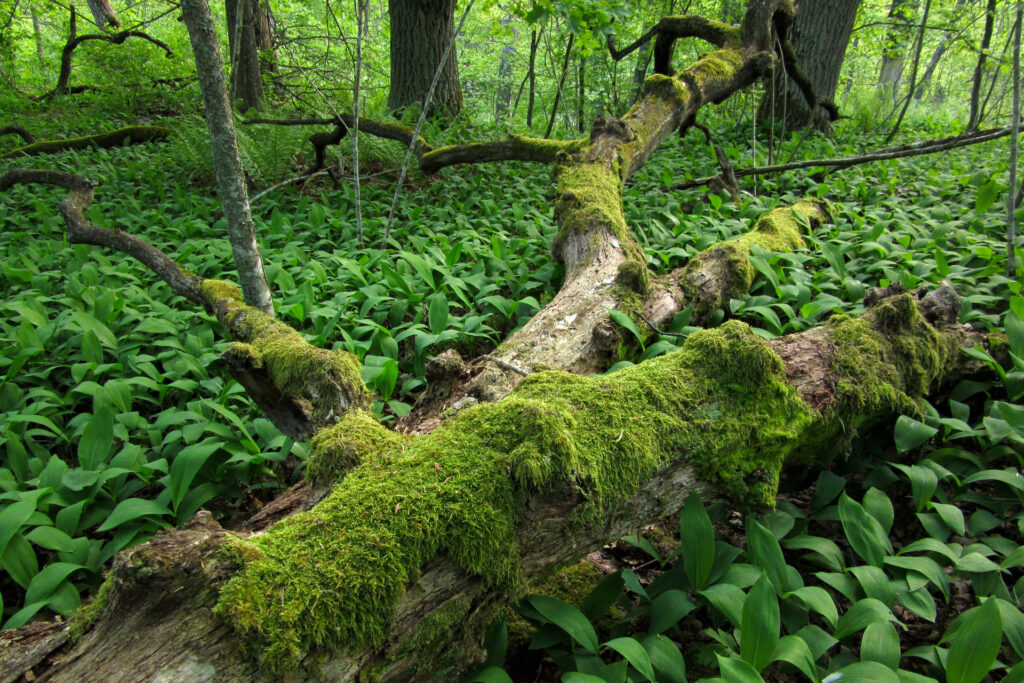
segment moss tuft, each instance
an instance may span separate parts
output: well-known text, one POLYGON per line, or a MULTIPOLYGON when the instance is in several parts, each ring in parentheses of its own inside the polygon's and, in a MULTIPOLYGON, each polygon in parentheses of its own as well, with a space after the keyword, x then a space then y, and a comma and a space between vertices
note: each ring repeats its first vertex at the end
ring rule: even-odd
POLYGON ((616 282, 623 287, 627 288, 645 297, 650 292, 651 282, 649 273, 646 264, 633 260, 628 260, 620 264, 617 275, 616 282))
POLYGON ((223 588, 217 612, 262 647, 265 665, 275 673, 291 668, 310 649, 383 644, 396 604, 424 563, 442 553, 464 571, 482 578, 487 585, 514 592, 521 589, 515 531, 521 508, 530 495, 582 498, 588 520, 627 498, 659 468, 676 457, 689 458, 699 475, 744 506, 772 505, 783 452, 788 450, 812 416, 787 383, 778 357, 744 323, 730 322, 717 329, 694 333, 681 350, 608 376, 585 378, 554 370, 529 375, 503 402, 469 407, 431 433, 399 448, 372 451, 312 510, 288 518, 252 541, 265 555, 250 563, 223 588))
POLYGON ((77 644, 94 625, 108 605, 113 594, 113 575, 108 574, 91 601, 83 605, 73 614, 68 623, 68 638, 72 644, 77 644))
POLYGON ((311 442, 311 452, 306 461, 305 479, 315 486, 329 485, 364 460, 381 454, 388 449, 399 446, 409 440, 404 436, 386 428, 371 414, 363 410, 356 410, 345 414, 337 424, 318 431, 311 442))
POLYGON ((723 48, 707 54, 696 63, 686 69, 686 73, 692 76, 702 88, 706 86, 713 81, 728 81, 733 79, 743 64, 743 58, 739 51, 733 48, 723 48))

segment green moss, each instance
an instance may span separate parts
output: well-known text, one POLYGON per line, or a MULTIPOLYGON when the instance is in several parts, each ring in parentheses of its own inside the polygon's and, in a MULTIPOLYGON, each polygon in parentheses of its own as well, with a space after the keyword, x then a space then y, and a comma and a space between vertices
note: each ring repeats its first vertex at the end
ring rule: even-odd
POLYGON ((960 352, 956 337, 938 332, 922 318, 912 298, 908 294, 887 299, 859 319, 837 314, 828 320, 826 331, 834 349, 830 375, 835 378, 834 397, 819 419, 819 425, 809 433, 814 437, 790 457, 793 462, 827 462, 845 453, 852 437, 864 425, 864 415, 874 415, 876 420, 887 415, 903 414, 920 415, 921 409, 912 397, 926 395, 937 378, 943 376, 960 352))
POLYGON ((690 94, 685 85, 676 78, 660 74, 654 74, 645 79, 643 85, 643 96, 655 96, 669 104, 682 107, 688 102, 690 94))
POLYGON ((315 486, 328 485, 364 460, 407 442, 407 437, 385 428, 372 414, 363 410, 355 410, 347 413, 335 425, 319 430, 312 440, 310 456, 306 460, 305 479, 315 486))
POLYGON ((580 521, 589 520, 633 494, 657 469, 676 457, 688 458, 700 476, 744 506, 772 505, 781 460, 812 416, 786 381, 779 358, 744 324, 730 321, 718 329, 693 333, 682 350, 608 376, 585 378, 553 370, 530 375, 502 402, 469 407, 431 433, 399 448, 368 454, 315 509, 288 518, 252 541, 265 555, 249 564, 223 588, 217 612, 263 648, 265 664, 275 673, 290 668, 310 649, 383 644, 397 602, 424 563, 443 553, 462 571, 481 577, 487 585, 513 592, 520 589, 519 553, 514 540, 520 509, 528 496, 581 497, 586 501, 580 521))
POLYGON ((727 81, 733 79, 743 64, 743 59, 738 49, 731 48, 722 48, 706 55, 696 63, 686 69, 686 73, 690 75, 703 87, 714 81, 727 81))
POLYGON ((635 260, 627 260, 620 264, 617 275, 616 282, 622 286, 630 289, 643 296, 645 296, 649 293, 651 285, 650 276, 646 264, 635 260))
POLYGON ((750 260, 750 248, 755 244, 769 251, 787 252, 805 247, 803 236, 807 231, 806 224, 813 228, 829 218, 829 209, 826 203, 815 199, 800 199, 791 206, 777 208, 762 215, 748 232, 741 236, 712 246, 695 256, 687 265, 678 281, 689 302, 694 306, 694 319, 699 322, 733 298, 740 298, 748 292, 754 280, 756 272, 750 260), (720 284, 716 287, 707 286, 708 275, 712 277, 720 284))
MULTIPOLYGON (((558 200, 555 206, 555 215, 559 225, 554 248, 557 254, 560 244, 570 234, 589 234, 601 226, 613 234, 625 254, 627 261, 634 261, 646 271, 646 259, 642 249, 633 238, 626 223, 622 208, 621 191, 621 181, 617 172, 599 164, 580 163, 556 166, 558 200)), ((641 286, 649 286, 649 275, 634 275, 641 286)))
POLYGON ((70 619, 68 625, 68 636, 71 644, 77 644, 92 627, 106 608, 113 594, 113 577, 109 573, 90 602, 81 606, 70 619))
POLYGON ((277 389, 294 400, 312 406, 314 422, 321 424, 332 421, 335 401, 328 399, 341 394, 352 409, 367 408, 371 405, 371 396, 361 379, 359 362, 355 356, 343 350, 328 350, 310 345, 301 334, 289 326, 243 303, 241 293, 235 285, 223 281, 206 279, 200 283, 199 290, 207 305, 230 330, 233 337, 238 340, 227 349, 226 356, 254 368, 264 370, 277 389))
POLYGON ((38 141, 12 150, 0 155, 0 159, 15 158, 21 156, 29 156, 53 153, 66 150, 86 149, 93 146, 104 148, 120 146, 126 143, 133 144, 166 138, 170 135, 170 129, 159 126, 129 126, 111 132, 74 138, 55 140, 38 141))

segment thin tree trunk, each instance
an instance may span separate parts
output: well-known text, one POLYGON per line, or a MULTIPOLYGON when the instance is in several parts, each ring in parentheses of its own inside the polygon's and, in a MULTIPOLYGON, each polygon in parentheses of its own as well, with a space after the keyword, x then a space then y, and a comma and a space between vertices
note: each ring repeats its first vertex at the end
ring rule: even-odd
POLYGON ((269 21, 261 14, 269 9, 260 6, 258 0, 226 0, 226 13, 231 61, 230 94, 230 101, 241 100, 241 110, 259 109, 264 97, 261 53, 270 49, 269 21))
POLYGON ((967 130, 976 130, 980 124, 980 96, 983 78, 984 68, 991 42, 996 8, 996 0, 987 0, 985 24, 977 62, 974 70, 970 100, 970 115, 967 130))
POLYGON ((898 99, 901 84, 905 58, 904 48, 909 38, 913 16, 917 6, 917 0, 891 0, 890 10, 888 15, 890 26, 886 33, 879 75, 879 87, 889 92, 894 102, 898 99))
POLYGON ((554 101, 548 125, 544 137, 548 139, 551 135, 557 114, 559 104, 561 100, 563 88, 567 75, 571 52, 575 36, 571 34, 567 43, 560 76, 557 87, 554 101))
MULTIPOLYGON (((508 112, 511 100, 512 78, 512 57, 516 54, 515 45, 518 35, 517 30, 513 26, 511 39, 503 45, 500 52, 498 74, 499 84, 496 97, 495 116, 496 121, 500 121, 508 112)), ((505 16, 502 21, 502 26, 507 30, 512 21, 512 16, 505 16)))
POLYGON ((529 88, 527 115, 527 127, 532 129, 535 103, 536 79, 536 57, 540 39, 540 35, 536 29, 531 30, 531 40, 528 70, 529 88))
POLYGON ((40 26, 38 15, 33 6, 29 8, 32 21, 37 56, 40 67, 42 71, 46 70, 44 47, 43 38, 40 26))
POLYGON ((579 59, 579 63, 577 97, 577 114, 576 118, 577 130, 581 133, 585 131, 585 58, 581 52, 579 59))
POLYGON ((1011 124, 1013 131, 1011 137, 1009 160, 1009 180, 1007 198, 1007 275, 1011 280, 1016 278, 1016 260, 1015 249, 1016 229, 1015 210, 1018 202, 1014 194, 1017 188, 1018 142, 1020 107, 1020 57, 1023 4, 1018 0, 1016 4, 1013 45, 1013 98, 1011 124))
POLYGON ((118 16, 111 6, 109 0, 88 0, 88 5, 98 27, 102 28, 109 24, 115 27, 121 26, 121 22, 118 16))
POLYGON ((256 240, 238 148, 231 108, 228 100, 220 51, 212 17, 206 0, 182 0, 182 15, 188 29, 196 60, 197 69, 206 109, 206 119, 210 133, 213 159, 219 195, 228 225, 228 232, 245 302, 273 317, 273 303, 256 240))
MULTIPOLYGON (((921 78, 914 92, 914 100, 920 102, 929 82, 941 59, 954 39, 959 34, 952 31, 947 31, 938 45, 933 52, 929 64, 921 78)), ((966 0, 957 0, 954 9, 954 20, 961 18, 964 9, 966 5, 966 0)))
POLYGON ((891 141, 898 131, 901 125, 905 115, 912 101, 912 95, 915 90, 918 68, 924 40, 924 34, 930 10, 931 0, 926 0, 921 23, 917 37, 912 67, 910 84, 902 107, 898 117, 886 139, 887 143, 891 141))

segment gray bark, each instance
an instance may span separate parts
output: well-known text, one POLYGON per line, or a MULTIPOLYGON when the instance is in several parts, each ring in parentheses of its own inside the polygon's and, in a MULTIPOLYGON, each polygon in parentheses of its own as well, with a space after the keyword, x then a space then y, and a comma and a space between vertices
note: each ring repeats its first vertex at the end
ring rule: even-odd
MULTIPOLYGON (((449 42, 454 40, 454 18, 455 0, 389 0, 391 23, 391 77, 388 106, 392 110, 404 108, 414 103, 423 103, 449 42)), ((447 117, 453 116, 461 111, 463 102, 458 70, 456 49, 449 50, 440 74, 429 111, 436 111, 447 117)))
POLYGON ((213 20, 206 0, 183 0, 182 15, 188 29, 196 60, 198 76, 203 94, 219 196, 228 226, 228 232, 243 294, 247 304, 273 316, 273 304, 256 239, 238 148, 231 108, 228 101, 222 62, 213 20))

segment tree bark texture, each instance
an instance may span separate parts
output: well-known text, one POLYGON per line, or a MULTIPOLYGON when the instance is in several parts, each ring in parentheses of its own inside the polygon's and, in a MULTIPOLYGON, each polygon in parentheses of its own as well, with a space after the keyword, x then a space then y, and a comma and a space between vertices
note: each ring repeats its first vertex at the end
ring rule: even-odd
POLYGON ((273 317, 273 304, 256 239, 237 143, 231 107, 228 101, 222 62, 213 20, 205 0, 185 0, 182 4, 182 15, 188 29, 194 52, 206 110, 206 118, 211 139, 212 154, 219 195, 228 225, 228 231, 233 253, 246 303, 273 317))
POLYGON ((535 102, 536 80, 536 57, 539 45, 540 36, 537 30, 535 29, 531 31, 531 39, 528 69, 529 86, 529 90, 527 114, 527 127, 532 129, 535 102))
POLYGON ((98 27, 103 28, 108 24, 115 27, 121 26, 121 21, 108 0, 88 0, 88 5, 98 27))
MULTIPOLYGON (((832 101, 836 90, 847 46, 850 39, 860 0, 816 0, 812 2, 805 1, 799 4, 797 17, 792 28, 790 37, 798 62, 820 96, 832 101)), ((779 68, 773 75, 771 82, 759 106, 758 118, 766 118, 772 115, 774 98, 774 116, 783 121, 788 129, 797 129, 812 125, 821 126, 827 119, 823 113, 811 108, 799 87, 779 68)))
MULTIPOLYGON (((500 121, 505 117, 511 101, 512 81, 512 59, 516 53, 515 42, 518 37, 518 32, 513 26, 511 41, 502 46, 499 58, 498 78, 499 84, 496 98, 495 115, 496 120, 500 121)), ((509 30, 512 18, 508 16, 502 20, 502 27, 509 30)))
MULTIPOLYGON (((521 138, 508 149, 546 155, 555 162, 557 254, 566 264, 566 283, 552 302, 495 353, 503 368, 514 365, 528 373, 479 393, 480 404, 463 410, 422 436, 395 434, 352 405, 334 426, 316 432, 307 466, 312 487, 293 515, 256 535, 228 534, 202 511, 191 523, 117 556, 103 596, 75 628, 87 635, 48 672, 52 681, 144 679, 161 681, 352 680, 412 681, 455 680, 481 655, 480 634, 497 609, 521 593, 530 581, 616 537, 678 511, 691 491, 759 506, 773 502, 780 470, 785 463, 820 466, 862 427, 911 408, 912 401, 962 369, 960 348, 984 339, 934 313, 956 305, 903 293, 882 300, 859 319, 835 315, 825 327, 767 343, 738 321, 691 335, 683 349, 607 376, 580 377, 606 364, 618 339, 607 310, 659 296, 622 214, 621 187, 663 141, 708 102, 719 102, 769 71, 775 58, 770 23, 791 6, 783 0, 753 0, 742 26, 698 34, 717 48, 677 75, 650 77, 638 104, 621 118, 599 118, 586 140, 555 144, 521 138)), ((827 208, 813 202, 798 209, 809 227, 827 208)), ((750 241, 773 232, 758 222, 750 241)), ((230 308, 237 299, 213 296, 230 308)), ((74 185, 74 197, 92 190, 74 185)), ((421 156, 450 154, 444 147, 421 156)))
MULTIPOLYGON (((418 102, 422 105, 449 42, 454 41, 454 18, 455 0, 389 0, 391 27, 390 53, 391 57, 391 74, 388 107, 393 110, 400 109, 418 102)), ((457 50, 452 48, 444 62, 430 109, 446 117, 454 116, 461 111, 463 103, 457 63, 457 50)))
POLYGON ((996 8, 996 0, 987 0, 984 29, 977 60, 973 75, 970 102, 970 110, 968 126, 969 131, 976 130, 980 123, 981 114, 980 97, 982 85, 984 78, 985 65, 991 44, 996 8))
POLYGON ((888 17, 890 24, 885 36, 878 83, 880 88, 887 90, 895 101, 898 96, 901 84, 905 58, 905 49, 910 40, 913 19, 917 8, 917 0, 892 0, 890 6, 888 17))
POLYGON ((274 59, 263 58, 273 52, 272 24, 269 5, 258 0, 227 0, 226 5, 226 21, 228 29, 230 55, 231 59, 230 96, 231 101, 241 99, 243 111, 260 107, 264 96, 263 83, 263 73, 271 68, 274 59))

